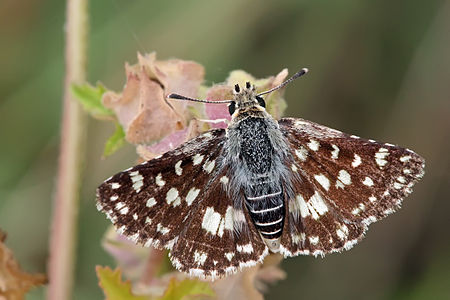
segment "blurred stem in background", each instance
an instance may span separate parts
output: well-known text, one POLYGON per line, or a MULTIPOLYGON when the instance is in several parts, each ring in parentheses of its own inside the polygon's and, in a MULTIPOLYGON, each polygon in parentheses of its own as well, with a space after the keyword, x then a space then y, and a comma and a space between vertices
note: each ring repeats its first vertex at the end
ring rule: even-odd
POLYGON ((86 118, 81 106, 71 95, 70 88, 73 83, 81 83, 85 81, 86 71, 88 18, 87 5, 88 0, 67 0, 65 32, 66 36, 65 65, 64 101, 61 125, 61 140, 57 182, 55 196, 50 240, 49 277, 48 299, 57 300, 63 299, 67 300, 71 298, 74 277, 75 253, 79 199, 79 185, 86 138, 85 133, 86 118))

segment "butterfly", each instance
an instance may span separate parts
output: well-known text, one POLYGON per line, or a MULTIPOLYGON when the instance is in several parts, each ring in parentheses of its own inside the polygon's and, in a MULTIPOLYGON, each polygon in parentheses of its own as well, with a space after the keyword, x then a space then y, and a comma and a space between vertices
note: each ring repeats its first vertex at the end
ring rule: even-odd
POLYGON ((283 118, 277 121, 266 110, 263 96, 283 87, 293 80, 307 73, 308 69, 303 69, 279 86, 258 94, 255 86, 248 82, 243 86, 235 85, 233 100, 210 101, 191 98, 172 93, 167 98, 210 103, 227 103, 231 119, 226 129, 212 129, 160 156, 112 176, 97 188, 97 208, 111 220, 118 233, 143 246, 168 249, 171 262, 179 270, 194 276, 213 279, 220 278, 261 262, 270 253, 279 253, 286 257, 301 255, 319 256, 352 248, 364 235, 370 224, 396 211, 413 186, 424 175, 424 159, 413 151, 387 143, 382 143, 347 134, 300 118, 283 118))

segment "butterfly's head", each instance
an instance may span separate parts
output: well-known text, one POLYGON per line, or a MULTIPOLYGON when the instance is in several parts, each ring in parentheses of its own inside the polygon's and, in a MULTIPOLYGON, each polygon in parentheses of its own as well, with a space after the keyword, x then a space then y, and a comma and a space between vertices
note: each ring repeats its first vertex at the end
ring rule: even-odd
POLYGON ((256 94, 256 87, 249 82, 246 82, 246 85, 241 88, 238 83, 234 87, 233 93, 234 93, 233 101, 228 106, 230 114, 232 116, 241 112, 248 111, 265 111, 265 103, 264 99, 260 96, 256 94))

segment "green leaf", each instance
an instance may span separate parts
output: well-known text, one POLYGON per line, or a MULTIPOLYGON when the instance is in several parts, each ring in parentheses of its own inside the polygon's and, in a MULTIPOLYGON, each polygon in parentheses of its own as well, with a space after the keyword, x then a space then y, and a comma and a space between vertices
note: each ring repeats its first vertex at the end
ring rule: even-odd
POLYGON ((112 136, 107 140, 104 148, 103 157, 106 157, 112 154, 119 149, 125 144, 125 133, 121 125, 116 122, 115 124, 116 128, 116 129, 112 136))
POLYGON ((88 83, 78 85, 76 84, 72 84, 71 91, 73 95, 82 105, 85 110, 90 113, 93 117, 101 119, 108 118, 114 116, 114 112, 104 107, 101 101, 102 95, 106 92, 106 88, 102 84, 98 83, 96 87, 93 86, 88 83))
POLYGON ((96 266, 96 270, 97 276, 99 280, 99 285, 102 289, 104 293, 107 300, 147 300, 151 297, 141 296, 137 296, 132 293, 131 288, 131 281, 122 281, 121 276, 121 272, 118 268, 114 271, 107 267, 96 266))
POLYGON ((210 287, 209 283, 194 279, 186 279, 180 282, 174 278, 172 278, 164 294, 159 300, 169 300, 188 299, 192 299, 197 298, 194 296, 202 296, 201 300, 204 299, 208 296, 212 298, 215 294, 211 287, 210 287))

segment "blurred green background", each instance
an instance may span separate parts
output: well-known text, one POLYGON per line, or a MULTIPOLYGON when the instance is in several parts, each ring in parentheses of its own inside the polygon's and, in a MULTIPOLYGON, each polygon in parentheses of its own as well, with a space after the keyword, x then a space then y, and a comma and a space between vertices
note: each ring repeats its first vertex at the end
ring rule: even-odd
MULTIPOLYGON (((243 69, 258 77, 272 76, 287 66, 292 73, 307 66, 311 73, 287 87, 288 115, 302 117, 353 134, 410 147, 427 159, 426 174, 399 212, 372 226, 364 240, 351 251, 322 258, 300 257, 285 260, 282 266, 288 273, 287 279, 269 287, 266 299, 450 299, 450 2, 441 0, 357 1, 159 1, 97 0, 90 3, 90 27, 88 77, 90 82, 102 81, 110 89, 120 91, 125 81, 123 62, 136 63, 136 52, 157 51, 160 60, 173 57, 195 60, 205 66, 207 83, 223 81, 232 69, 243 69)), ((55 0, 6 1, 0 1, 0 227, 8 232, 7 245, 13 250, 25 270, 45 273, 48 254, 49 226, 57 163, 64 69, 64 43, 65 1, 55 0)), ((106 160, 100 159, 105 141, 114 130, 113 124, 89 119, 88 141, 82 186, 74 299, 103 299, 93 268, 96 264, 113 265, 113 261, 100 247, 100 240, 109 223, 94 207, 95 188, 102 180, 134 163, 136 156, 133 147, 127 146, 106 160)), ((29 299, 43 299, 44 289, 37 289, 30 294, 29 299)))

